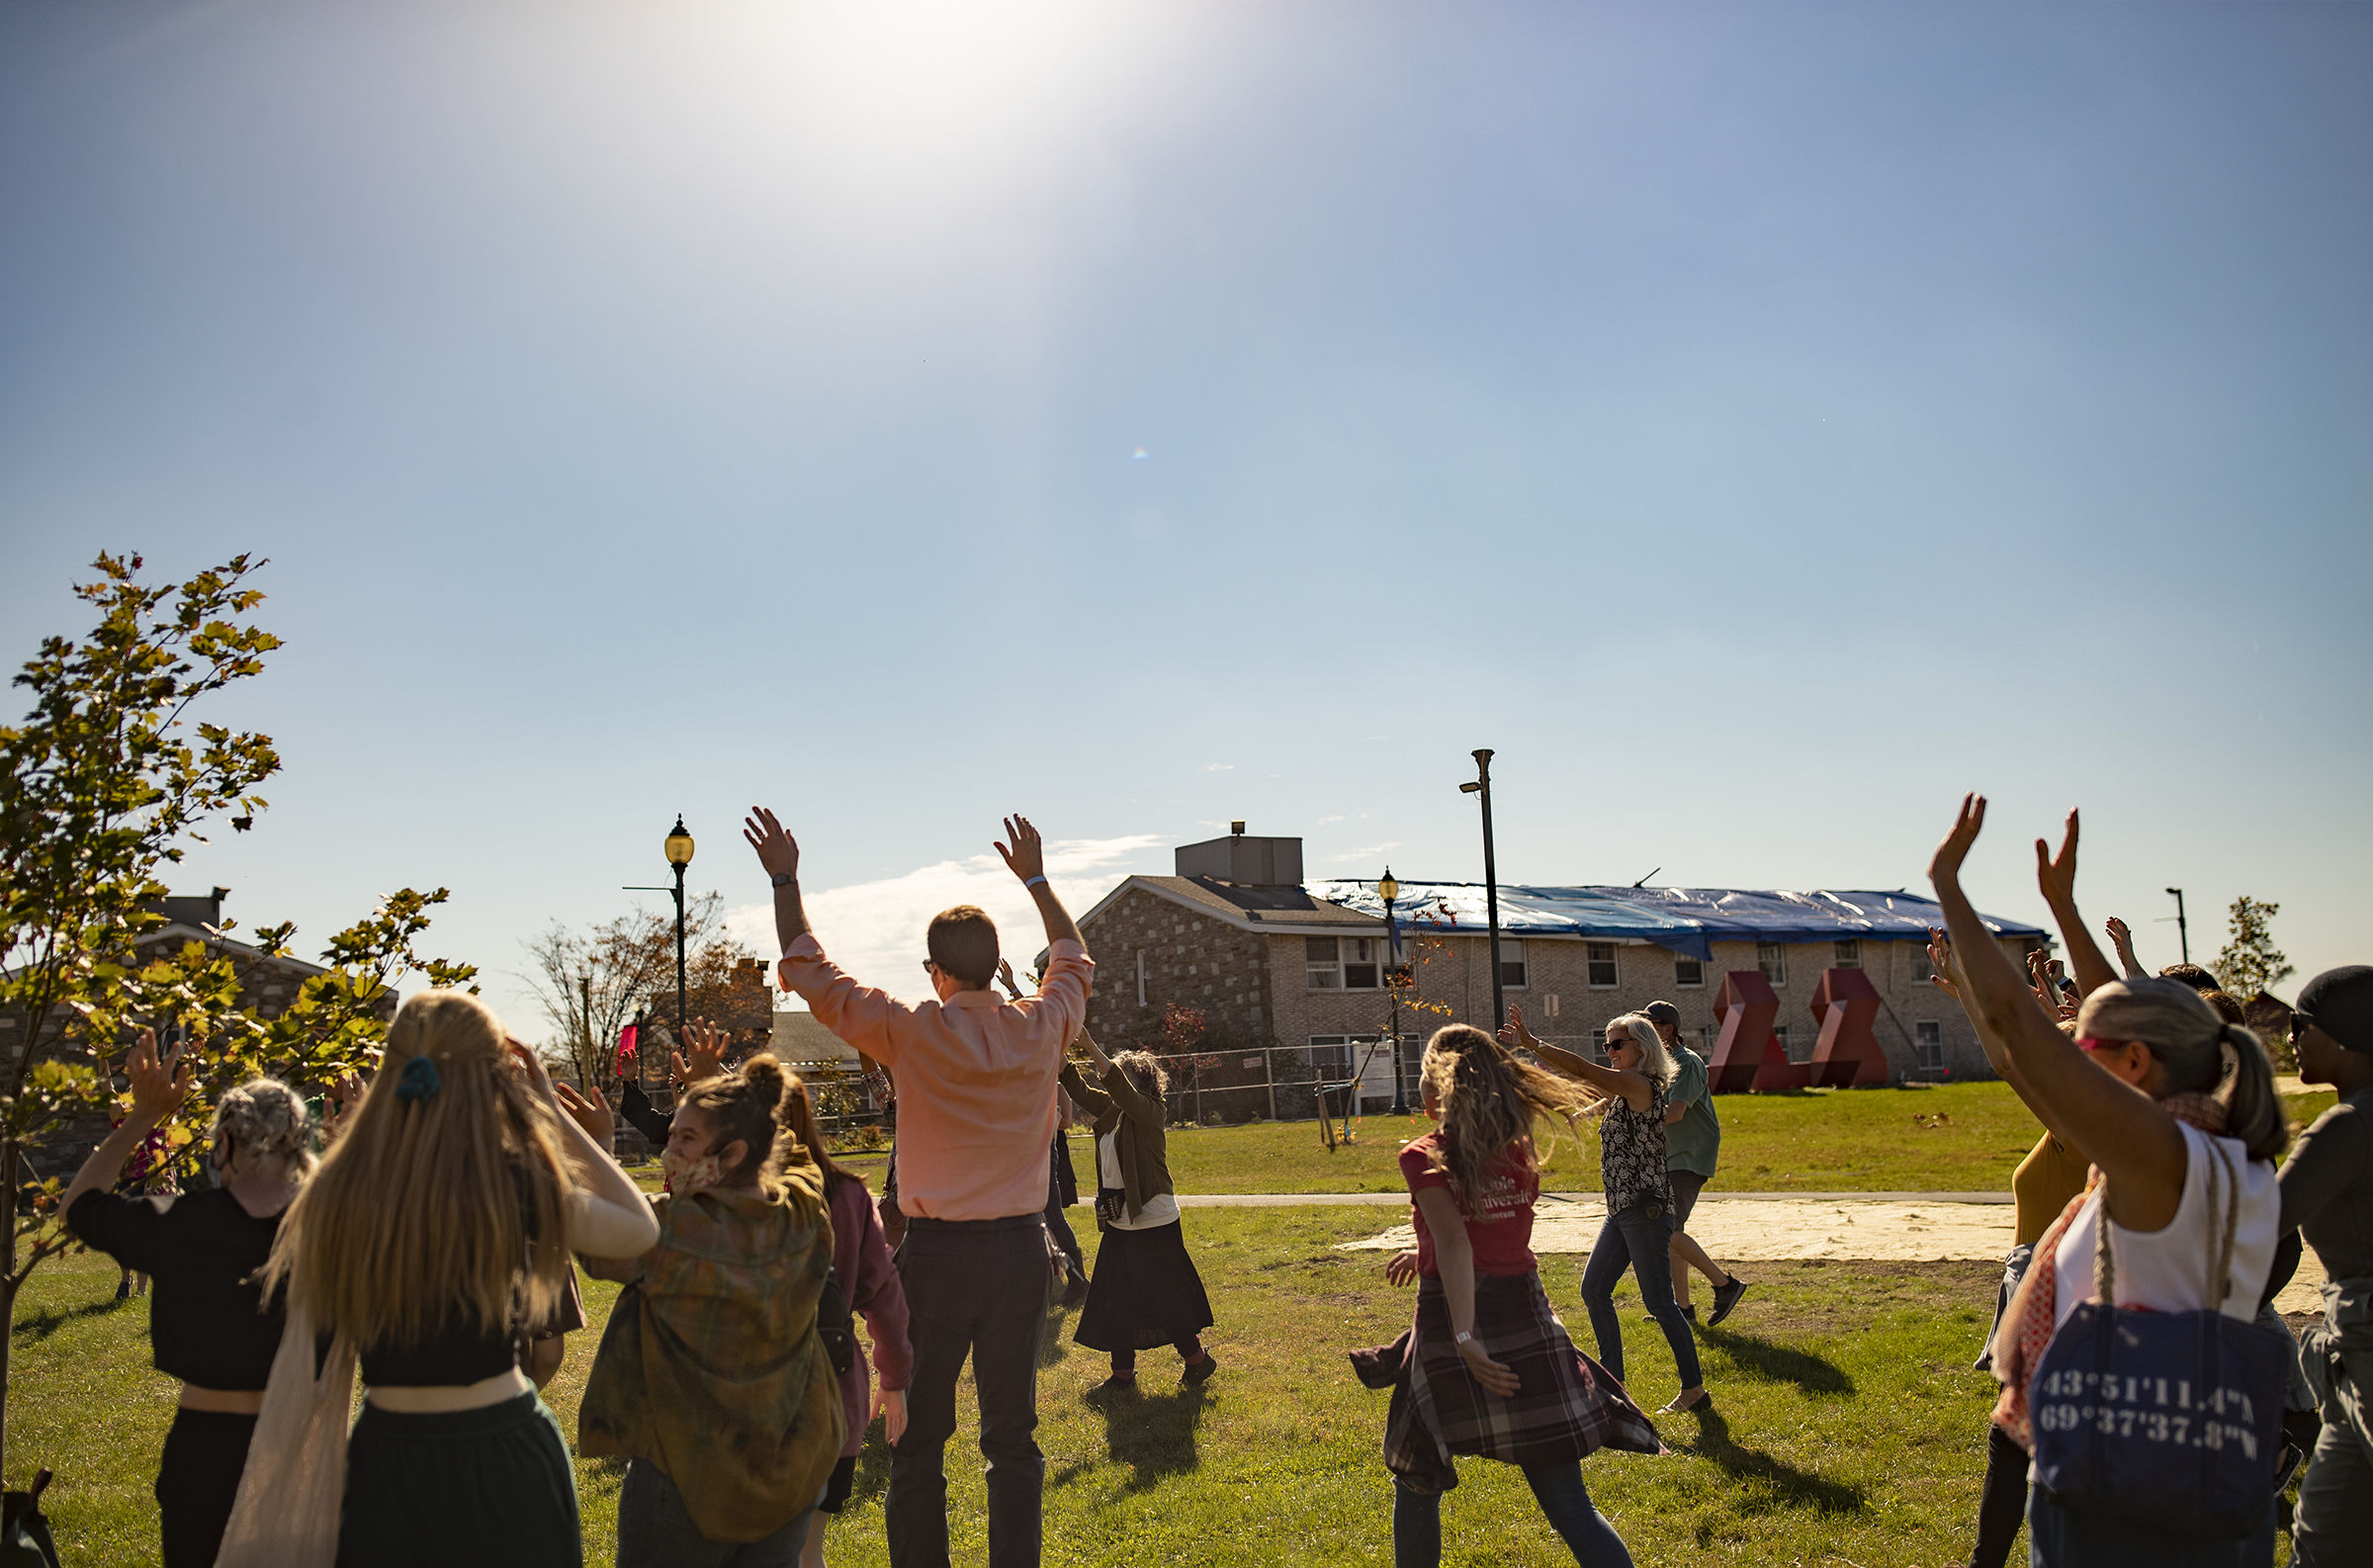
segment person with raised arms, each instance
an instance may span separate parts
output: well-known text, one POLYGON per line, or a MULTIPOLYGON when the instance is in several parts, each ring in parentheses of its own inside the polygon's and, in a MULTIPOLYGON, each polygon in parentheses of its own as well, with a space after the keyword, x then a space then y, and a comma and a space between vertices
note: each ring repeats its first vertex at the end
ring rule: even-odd
POLYGON ((1038 1357, 1052 1275, 1044 1220, 1057 1082, 1067 1045, 1085 1020, 1093 968, 1079 931, 1048 884, 1040 835, 1025 817, 1009 818, 998 851, 1037 905, 1050 949, 1045 981, 1035 997, 1002 1001, 992 988, 1000 957, 998 930, 983 910, 963 905, 934 915, 924 933, 932 1000, 912 1003, 856 982, 830 960, 809 926, 798 884, 799 848, 771 812, 754 807, 744 831, 773 883, 781 986, 804 999, 821 1024, 892 1074, 900 1109, 894 1174, 908 1229, 898 1254, 914 1352, 906 1432, 893 1445, 885 1520, 893 1568, 945 1568, 949 1560, 943 1447, 955 1429, 955 1387, 966 1357, 972 1358, 981 1419, 980 1446, 986 1461, 990 1568, 1033 1568, 1041 1558, 1044 1460, 1034 1439, 1038 1357))

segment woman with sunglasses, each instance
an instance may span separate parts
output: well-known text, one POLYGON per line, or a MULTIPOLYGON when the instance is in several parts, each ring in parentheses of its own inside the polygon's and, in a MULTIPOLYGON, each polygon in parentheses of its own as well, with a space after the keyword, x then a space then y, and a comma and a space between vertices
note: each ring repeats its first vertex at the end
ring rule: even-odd
POLYGON ((2307 983, 2289 1024, 2302 1081, 2335 1088, 2341 1098, 2306 1131, 2280 1176, 2283 1230, 2298 1227, 2316 1251, 2326 1272, 2325 1322, 2303 1333, 2302 1344, 2322 1395, 2323 1427, 2301 1487, 2293 1527, 2294 1563, 2309 1568, 2360 1561, 2373 1542, 2373 965, 2329 970, 2307 983))
MULTIPOLYGON (((2220 1311, 2244 1323, 2254 1318, 2274 1255, 2280 1204, 2273 1163, 2289 1139, 2270 1065, 2254 1034, 2221 1019, 2190 987, 2168 979, 2114 980, 2087 987, 2072 1041, 2063 1032, 1959 884, 1960 869, 1982 827, 1986 802, 1972 794, 1931 861, 1930 874, 1950 931, 1963 999, 1990 1062, 2055 1137, 2089 1160, 2091 1178, 2044 1235, 1995 1337, 1994 1372, 2005 1387, 1994 1420, 2032 1451, 2028 1386, 2056 1330, 2093 1291, 2096 1233, 2106 1224, 2116 1305, 2164 1312, 2220 1311), (2221 1291, 2208 1285, 2220 1251, 2228 1254, 2221 1291), (2225 1237, 2227 1203, 2236 1217, 2225 1237)), ((2271 1491, 2250 1530, 2239 1540, 2215 1540, 2152 1530, 2105 1509, 2067 1510, 2037 1485, 2029 1499, 2030 1558, 2040 1568, 2265 1568, 2271 1561, 2275 1522, 2271 1491)), ((2040 879, 2065 927, 2080 986, 2107 967, 2073 914, 2074 817, 2059 859, 2037 841, 2040 879)))

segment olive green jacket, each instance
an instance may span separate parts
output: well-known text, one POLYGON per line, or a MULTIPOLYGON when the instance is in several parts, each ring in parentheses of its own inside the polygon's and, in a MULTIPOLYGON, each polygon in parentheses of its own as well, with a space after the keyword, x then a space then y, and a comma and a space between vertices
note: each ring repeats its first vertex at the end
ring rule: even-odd
POLYGON ((1098 1185, 1101 1185, 1100 1139, 1109 1132, 1115 1135, 1115 1154, 1122 1173, 1125 1210, 1133 1221, 1154 1197, 1175 1191, 1166 1161, 1166 1108, 1161 1100, 1140 1094, 1116 1065, 1103 1075, 1101 1089, 1090 1086, 1075 1064, 1066 1064, 1061 1076, 1062 1087, 1091 1117, 1099 1151, 1095 1155, 1098 1185))

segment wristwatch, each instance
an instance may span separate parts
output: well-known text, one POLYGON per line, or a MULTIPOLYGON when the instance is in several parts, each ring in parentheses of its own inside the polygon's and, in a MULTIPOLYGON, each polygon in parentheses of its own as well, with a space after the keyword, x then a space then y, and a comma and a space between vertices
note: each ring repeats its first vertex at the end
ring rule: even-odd
POLYGON ((796 881, 796 874, 792 872, 776 873, 770 878, 772 887, 779 888, 790 884, 796 881))
POLYGON ((1459 1331, 1454 1334, 1454 1344, 1462 1346, 1473 1342, 1475 1337, 1471 1331, 1459 1331))

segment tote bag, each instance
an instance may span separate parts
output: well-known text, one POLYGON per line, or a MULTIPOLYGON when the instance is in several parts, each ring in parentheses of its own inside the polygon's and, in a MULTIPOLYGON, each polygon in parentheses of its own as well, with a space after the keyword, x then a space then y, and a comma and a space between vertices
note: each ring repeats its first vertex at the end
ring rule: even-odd
MULTIPOLYGON (((2164 1312, 2115 1307, 2106 1196, 2095 1235, 2096 1299, 2079 1304, 2057 1330, 2039 1364, 2030 1393, 2036 1477, 2055 1503, 2073 1512, 2103 1513, 2155 1532, 2212 1539, 2240 1539, 2256 1524, 2273 1493, 2287 1365, 2287 1348, 2273 1331, 2218 1311, 2164 1312)), ((2239 1209, 2240 1181, 2226 1150, 2212 1143, 2217 1158, 2207 1174, 2210 1222, 2207 1301, 2218 1303, 2229 1293, 2228 1277, 2239 1209), (2217 1193, 2225 1190, 2221 1228, 2217 1193)))

